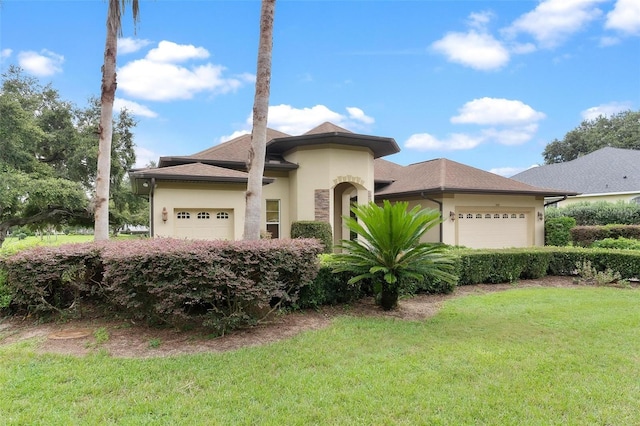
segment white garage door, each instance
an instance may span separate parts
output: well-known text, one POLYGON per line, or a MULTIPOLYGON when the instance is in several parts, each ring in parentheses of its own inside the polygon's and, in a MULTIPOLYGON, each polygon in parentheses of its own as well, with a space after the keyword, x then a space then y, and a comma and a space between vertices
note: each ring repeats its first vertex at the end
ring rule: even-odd
POLYGON ((177 238, 200 239, 221 239, 234 240, 233 232, 234 226, 233 210, 195 209, 174 209, 175 230, 174 234, 177 238))
POLYGON ((458 214, 457 222, 458 238, 458 245, 474 248, 492 248, 525 247, 531 245, 529 230, 530 213, 507 211, 494 211, 490 212, 484 211, 472 211, 458 214))

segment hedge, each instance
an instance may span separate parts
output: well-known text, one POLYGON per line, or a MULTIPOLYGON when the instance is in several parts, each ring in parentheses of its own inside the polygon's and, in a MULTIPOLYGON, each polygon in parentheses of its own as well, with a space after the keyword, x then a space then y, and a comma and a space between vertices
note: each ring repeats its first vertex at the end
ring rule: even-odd
POLYGON ((458 271, 459 279, 458 285, 466 285, 484 283, 494 283, 515 282, 521 279, 530 279, 541 278, 547 275, 556 276, 564 276, 573 275, 576 270, 576 264, 588 261, 599 271, 610 269, 620 273, 623 279, 640 278, 640 252, 631 250, 597 249, 590 249, 575 247, 545 247, 543 248, 505 249, 497 250, 459 250, 460 266, 458 271))
POLYGON ((82 302, 90 301, 151 323, 165 323, 178 326, 205 325, 220 334, 238 326, 254 323, 271 309, 295 304, 301 288, 312 283, 318 271, 317 258, 323 247, 316 241, 307 239, 289 240, 263 240, 251 242, 193 241, 170 239, 118 241, 99 244, 90 243, 38 248, 21 252, 2 260, 0 268, 6 272, 5 286, 10 289, 12 309, 38 314, 69 311, 82 302))
POLYGON ((636 239, 640 240, 640 226, 636 225, 608 225, 604 226, 577 226, 571 229, 571 238, 575 245, 586 247, 590 246, 596 241, 611 238, 623 238, 636 239))
POLYGON ((333 253, 333 239, 331 226, 328 222, 314 221, 297 221, 292 223, 291 228, 291 238, 316 238, 324 245, 324 253, 333 253))

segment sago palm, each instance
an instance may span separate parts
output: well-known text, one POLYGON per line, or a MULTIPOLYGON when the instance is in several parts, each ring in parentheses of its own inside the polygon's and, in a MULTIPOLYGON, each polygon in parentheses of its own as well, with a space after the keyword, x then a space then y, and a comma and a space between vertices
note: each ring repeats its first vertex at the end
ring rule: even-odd
POLYGON ((374 292, 380 296, 380 303, 383 309, 388 310, 396 307, 400 288, 411 280, 421 281, 428 278, 437 279, 451 283, 457 282, 457 278, 454 274, 454 259, 445 246, 438 243, 421 243, 420 239, 428 230, 442 222, 440 211, 429 209, 422 210, 419 205, 408 211, 408 202, 399 202, 392 204, 385 199, 382 207, 372 203, 352 207, 355 218, 345 216, 345 223, 349 230, 358 234, 358 238, 354 240, 343 240, 339 247, 343 251, 333 256, 332 265, 334 272, 351 272, 355 276, 348 281, 352 284, 364 279, 370 279, 373 284, 374 292))

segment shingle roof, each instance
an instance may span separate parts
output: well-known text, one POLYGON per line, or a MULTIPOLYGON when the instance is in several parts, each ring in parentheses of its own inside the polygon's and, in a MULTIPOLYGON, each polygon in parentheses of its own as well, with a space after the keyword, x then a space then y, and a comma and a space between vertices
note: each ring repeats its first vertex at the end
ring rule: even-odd
POLYGON ((374 160, 374 178, 376 182, 393 182, 401 177, 404 169, 404 166, 398 164, 384 159, 379 158, 374 160))
MULTIPOLYGON (((231 169, 204 164, 197 162, 187 164, 158 168, 144 169, 134 170, 129 173, 134 193, 147 193, 149 189, 149 185, 145 186, 143 184, 151 179, 156 179, 166 181, 196 181, 226 183, 245 183, 249 180, 247 173, 231 169)), ((272 183, 274 178, 263 178, 263 184, 272 183)))
POLYGON ((560 188, 584 194, 594 194, 624 192, 640 192, 640 150, 634 150, 606 147, 568 162, 546 165, 532 168, 515 175, 512 179, 533 185, 549 187, 560 188))
MULTIPOLYGON (((193 159, 208 160, 246 162, 251 142, 251 134, 246 134, 194 154, 188 157, 193 159)), ((267 142, 275 138, 286 137, 291 135, 271 129, 267 129, 267 142)))
POLYGON ((567 195, 567 192, 533 186, 488 172, 446 159, 435 159, 429 161, 408 165, 401 169, 395 168, 386 162, 376 161, 374 165, 374 174, 377 178, 382 175, 395 179, 392 183, 376 191, 376 196, 403 196, 412 194, 452 192, 481 193, 502 193, 536 195, 567 195))
POLYGON ((350 131, 334 124, 329 122, 325 122, 320 125, 304 133, 304 135, 310 135, 328 133, 354 133, 350 131))

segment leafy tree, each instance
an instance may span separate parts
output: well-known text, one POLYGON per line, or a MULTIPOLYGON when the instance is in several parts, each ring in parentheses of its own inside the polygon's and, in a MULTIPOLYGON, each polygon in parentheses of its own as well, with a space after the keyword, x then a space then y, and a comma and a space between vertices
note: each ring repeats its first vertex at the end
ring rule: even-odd
POLYGON ((134 23, 138 21, 139 9, 139 0, 108 0, 108 7, 106 25, 106 37, 104 55, 104 62, 102 67, 101 104, 100 124, 97 129, 99 137, 96 180, 94 201, 95 207, 95 240, 107 240, 109 236, 109 200, 111 179, 109 174, 111 170, 112 134, 113 105, 116 91, 116 73, 117 37, 122 33, 121 18, 127 3, 131 3, 132 12, 134 23))
POLYGON ((454 268, 453 257, 447 251, 446 246, 438 243, 421 243, 420 239, 425 232, 442 222, 439 211, 427 209, 423 210, 418 205, 409 211, 407 202, 400 202, 392 204, 386 199, 381 207, 373 203, 353 206, 351 210, 356 217, 344 217, 345 223, 349 230, 358 233, 358 238, 354 240, 343 240, 339 246, 344 252, 335 254, 332 260, 332 269, 336 272, 350 272, 356 275, 348 281, 352 284, 364 279, 371 279, 374 291, 379 296, 382 309, 391 310, 396 306, 400 290, 412 280, 422 281, 426 278, 438 279, 450 283, 457 282, 457 278, 453 273, 454 268))
POLYGON ((273 37, 273 25, 275 10, 275 0, 262 0, 260 20, 260 36, 258 54, 257 75, 253 111, 253 122, 251 144, 247 161, 248 177, 246 200, 246 207, 244 227, 244 239, 257 241, 260 237, 260 220, 262 208, 262 184, 266 152, 268 108, 270 92, 271 69, 273 37))
POLYGON ((567 133, 561 141, 556 139, 547 145, 543 153, 545 163, 550 164, 570 161, 607 146, 619 148, 640 150, 640 111, 625 111, 609 117, 601 116, 592 120, 585 120, 575 129, 567 133))
MULTIPOLYGON (((9 67, 3 77, 0 95, 0 247, 11 227, 28 225, 32 227, 66 224, 92 226, 93 218, 88 197, 95 183, 97 150, 95 136, 99 120, 99 107, 96 99, 92 100, 87 108, 80 109, 60 99, 59 94, 49 85, 41 87, 35 79, 24 76, 18 67, 9 67)), ((146 223, 146 199, 133 199, 125 174, 135 161, 132 129, 136 123, 125 110, 117 117, 113 139, 112 171, 114 215, 110 220, 115 224, 120 220, 134 225, 146 223)))

